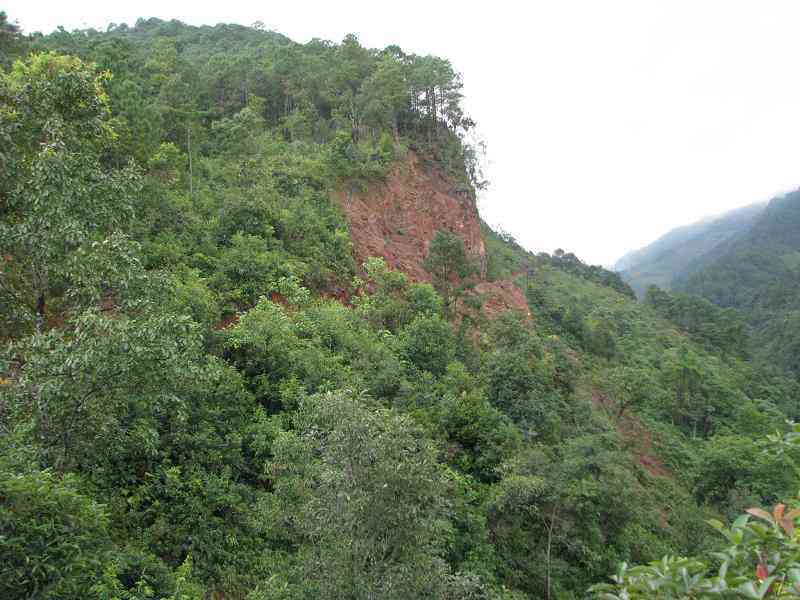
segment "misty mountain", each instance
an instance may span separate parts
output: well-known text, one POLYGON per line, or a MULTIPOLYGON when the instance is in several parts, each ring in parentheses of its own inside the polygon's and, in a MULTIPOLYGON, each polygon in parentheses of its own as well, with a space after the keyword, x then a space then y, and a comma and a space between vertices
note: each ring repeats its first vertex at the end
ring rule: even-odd
POLYGON ((800 337, 800 190, 772 199, 768 204, 755 204, 673 230, 646 247, 627 254, 616 263, 615 267, 641 298, 650 285, 674 292, 672 303, 684 304, 694 302, 689 298, 700 297, 723 309, 735 309, 747 325, 753 358, 762 363, 797 375, 800 371, 800 347, 796 342, 800 337))
POLYGON ((641 298, 649 285, 656 285, 664 289, 671 289, 675 280, 687 276, 703 266, 721 245, 749 229, 765 208, 766 203, 756 203, 687 225, 675 228, 645 247, 627 253, 616 262, 614 267, 641 298))
POLYGON ((772 200, 747 231, 721 245, 701 261, 702 267, 675 280, 675 289, 686 293, 705 297, 720 306, 740 310, 752 328, 752 340, 757 356, 772 365, 800 374, 800 346, 796 340, 800 340, 800 190, 772 200))

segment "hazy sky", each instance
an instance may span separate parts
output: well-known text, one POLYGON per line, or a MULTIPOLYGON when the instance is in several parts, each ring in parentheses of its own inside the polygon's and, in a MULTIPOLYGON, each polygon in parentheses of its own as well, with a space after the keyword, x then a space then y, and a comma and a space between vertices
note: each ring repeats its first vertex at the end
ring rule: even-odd
POLYGON ((27 31, 93 26, 102 29, 110 22, 133 24, 137 17, 176 18, 195 25, 234 22, 249 25, 258 20, 300 42, 316 37, 339 41, 346 33, 356 32, 364 45, 380 48, 395 42, 409 52, 447 56, 464 76, 467 109, 479 124, 479 134, 487 143, 491 186, 480 201, 484 218, 515 236, 522 245, 535 250, 568 249, 588 262, 610 264, 627 250, 646 244, 670 228, 715 213, 767 198, 800 185, 800 54, 796 42, 800 21, 800 2, 793 0, 563 0, 477 3, 434 1, 241 2, 151 1, 126 2, 6 0, 3 9, 27 31))

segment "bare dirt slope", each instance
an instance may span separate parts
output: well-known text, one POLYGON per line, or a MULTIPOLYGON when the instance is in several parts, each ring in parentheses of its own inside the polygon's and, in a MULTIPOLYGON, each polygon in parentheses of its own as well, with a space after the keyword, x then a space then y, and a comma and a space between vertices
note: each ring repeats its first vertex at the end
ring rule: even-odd
MULTIPOLYGON (((359 265, 371 256, 383 257, 389 267, 407 274, 413 281, 430 281, 430 275, 423 267, 423 262, 428 253, 428 246, 438 230, 450 231, 460 236, 464 241, 467 252, 482 266, 485 261, 485 248, 476 204, 468 194, 458 189, 439 168, 426 163, 415 153, 410 151, 404 160, 399 161, 383 182, 370 185, 366 190, 348 189, 339 191, 336 195, 347 219, 356 261, 359 265)), ((529 312, 523 292, 510 281, 489 282, 481 280, 476 284, 476 291, 484 297, 486 312, 491 315, 508 309, 529 312)))

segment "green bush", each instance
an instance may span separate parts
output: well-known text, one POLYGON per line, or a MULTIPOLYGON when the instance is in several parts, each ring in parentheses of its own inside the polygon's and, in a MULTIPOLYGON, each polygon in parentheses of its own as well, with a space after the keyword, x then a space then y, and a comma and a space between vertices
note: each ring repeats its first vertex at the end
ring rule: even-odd
POLYGON ((416 318, 400 331, 399 336, 401 347, 406 358, 420 370, 427 371, 438 376, 444 374, 449 363, 454 359, 456 351, 456 340, 452 329, 448 322, 438 316, 423 316, 416 318))
POLYGON ((61 478, 47 471, 19 475, 0 473, 0 598, 33 598, 45 600, 81 600, 87 597, 93 584, 99 577, 108 563, 112 545, 109 533, 109 518, 105 508, 79 491, 81 486, 78 480, 69 476, 61 478))

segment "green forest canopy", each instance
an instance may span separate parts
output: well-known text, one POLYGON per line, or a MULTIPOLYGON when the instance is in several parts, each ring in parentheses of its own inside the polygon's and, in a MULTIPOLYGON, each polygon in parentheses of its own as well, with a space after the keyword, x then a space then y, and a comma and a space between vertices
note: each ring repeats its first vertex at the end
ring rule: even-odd
MULTIPOLYGON (((463 140, 472 123, 460 106, 461 79, 445 59, 363 48, 352 35, 338 44, 317 40, 301 45, 255 26, 195 27, 152 19, 108 29, 10 37, 17 60, 0 75, 0 335, 4 343, 0 404, 0 596, 12 598, 507 598, 579 598, 624 562, 647 562, 666 554, 703 555, 721 539, 705 519, 727 520, 753 504, 771 504, 797 491, 791 449, 767 455, 754 444, 797 413, 795 379, 758 368, 736 349, 738 330, 728 313, 663 298, 642 306, 619 277, 567 253, 532 255, 508 237, 484 228, 489 278, 517 277, 534 318, 508 313, 487 320, 456 240, 440 237, 427 262, 431 271, 453 274, 432 284, 413 282, 378 259, 355 266, 345 219, 330 193, 382 179, 405 152, 414 150, 471 192, 482 184, 474 151, 463 140), (324 298, 336 286, 349 290, 349 304, 324 298), (462 315, 453 310, 451 294, 470 296, 462 315)), ((740 572, 757 576, 752 552, 739 562, 740 572)))

